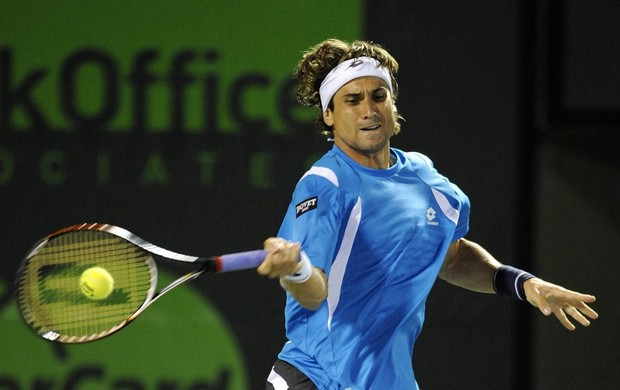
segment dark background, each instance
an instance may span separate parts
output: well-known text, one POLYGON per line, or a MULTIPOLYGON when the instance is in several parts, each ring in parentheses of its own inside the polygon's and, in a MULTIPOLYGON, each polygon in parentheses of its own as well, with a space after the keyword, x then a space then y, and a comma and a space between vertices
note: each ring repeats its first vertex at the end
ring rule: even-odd
MULTIPOLYGON (((422 389, 611 389, 619 382, 616 323, 620 320, 613 296, 617 296, 618 252, 620 248, 620 83, 619 78, 620 2, 606 1, 369 1, 364 2, 363 38, 383 44, 401 64, 399 109, 406 119, 402 133, 393 139, 393 147, 426 153, 440 171, 467 192, 472 203, 471 226, 468 238, 483 245, 501 261, 522 267, 568 288, 597 295, 596 309, 602 317, 589 328, 568 332, 553 318, 544 318, 535 308, 503 298, 476 294, 438 282, 427 303, 427 321, 416 347, 413 364, 422 389)), ((240 139, 221 135, 207 141, 227 153, 215 174, 218 188, 202 192, 181 180, 170 188, 144 187, 123 195, 119 189, 136 179, 127 174, 112 188, 83 187, 78 191, 48 188, 44 195, 26 182, 0 188, 2 205, 3 276, 10 281, 21 256, 35 239, 56 228, 87 220, 101 220, 120 225, 161 246, 184 253, 204 253, 205 243, 213 253, 259 247, 266 236, 275 234, 297 178, 304 172, 303 154, 320 152, 328 147, 318 137, 308 138, 308 129, 301 126, 286 137, 266 140, 250 127, 240 139), (255 151, 272 152, 277 187, 261 191, 248 186, 247 168, 255 151)), ((248 271, 219 277, 197 287, 214 301, 240 341, 253 389, 260 389, 284 340, 282 323, 283 293, 274 281, 263 279, 248 271)), ((79 160, 81 143, 103 142, 114 155, 140 158, 140 138, 122 143, 93 137, 74 140, 75 154, 79 160)), ((2 128, 2 144, 23 151, 71 143, 43 132, 32 144, 21 144, 2 128)), ((183 137, 151 140, 173 159, 197 147, 183 137)), ((12 298, 4 293, 3 304, 12 298)))

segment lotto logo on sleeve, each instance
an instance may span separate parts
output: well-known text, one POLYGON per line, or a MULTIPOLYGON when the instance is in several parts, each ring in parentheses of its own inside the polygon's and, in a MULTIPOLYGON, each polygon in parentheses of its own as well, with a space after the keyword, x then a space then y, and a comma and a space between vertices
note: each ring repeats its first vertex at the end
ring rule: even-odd
POLYGON ((311 198, 307 199, 296 205, 296 215, 297 219, 299 217, 308 211, 312 210, 317 208, 317 202, 318 198, 316 196, 311 198))

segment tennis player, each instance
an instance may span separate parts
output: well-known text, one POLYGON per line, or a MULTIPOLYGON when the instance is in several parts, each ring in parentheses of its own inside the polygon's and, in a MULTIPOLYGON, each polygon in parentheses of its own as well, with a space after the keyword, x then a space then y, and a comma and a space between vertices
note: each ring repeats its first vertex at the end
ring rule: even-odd
POLYGON ((266 239, 265 248, 271 251, 257 272, 278 279, 287 293, 285 313, 287 342, 280 353, 267 380, 267 389, 418 389, 412 368, 413 345, 423 326, 425 301, 437 277, 473 291, 505 295, 529 302, 545 315, 554 314, 565 328, 574 330, 573 320, 586 327, 599 315, 588 306, 596 297, 568 290, 535 277, 525 271, 502 264, 480 246, 464 238, 467 233, 470 207, 468 198, 459 188, 436 170, 428 157, 416 152, 406 152, 390 147, 390 138, 400 131, 400 116, 395 105, 398 91, 395 75, 398 69, 397 61, 379 45, 362 41, 349 43, 331 39, 318 44, 305 53, 296 70, 299 102, 321 109, 317 123, 325 135, 334 142, 333 147, 306 172, 298 183, 277 237, 266 239))

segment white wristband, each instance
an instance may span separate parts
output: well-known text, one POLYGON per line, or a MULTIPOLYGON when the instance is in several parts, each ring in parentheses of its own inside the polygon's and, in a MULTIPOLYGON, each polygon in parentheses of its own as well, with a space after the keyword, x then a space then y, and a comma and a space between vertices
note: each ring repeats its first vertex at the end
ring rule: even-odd
POLYGON ((303 283, 307 281, 311 277, 312 273, 312 265, 310 261, 305 252, 301 251, 300 256, 301 260, 300 261, 302 268, 297 272, 293 274, 287 275, 282 278, 287 281, 293 283, 303 283))

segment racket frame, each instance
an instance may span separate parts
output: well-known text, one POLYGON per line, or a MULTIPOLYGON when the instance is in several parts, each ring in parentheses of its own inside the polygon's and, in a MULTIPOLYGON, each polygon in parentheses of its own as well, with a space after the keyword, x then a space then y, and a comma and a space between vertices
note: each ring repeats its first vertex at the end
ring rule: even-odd
POLYGON ((66 227, 48 235, 35 244, 26 255, 18 271, 15 286, 15 293, 18 297, 18 306, 25 321, 38 335, 50 341, 65 343, 82 343, 97 340, 119 331, 132 322, 152 304, 171 290, 206 273, 219 273, 254 268, 261 264, 268 252, 264 250, 256 250, 209 257, 194 256, 182 254, 162 248, 145 240, 125 229, 114 225, 99 223, 85 223, 66 227), (85 336, 76 336, 64 335, 52 330, 38 331, 26 318, 19 295, 26 288, 21 285, 21 274, 31 259, 35 256, 52 240, 60 236, 80 231, 95 231, 107 233, 122 239, 138 247, 150 255, 146 260, 151 274, 151 285, 142 304, 127 318, 116 325, 102 332, 85 336), (157 291, 158 270, 152 254, 164 259, 186 263, 193 263, 200 264, 199 268, 185 274, 161 289, 157 291))

